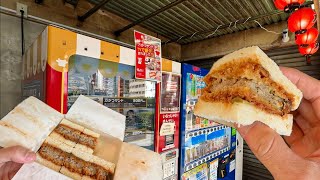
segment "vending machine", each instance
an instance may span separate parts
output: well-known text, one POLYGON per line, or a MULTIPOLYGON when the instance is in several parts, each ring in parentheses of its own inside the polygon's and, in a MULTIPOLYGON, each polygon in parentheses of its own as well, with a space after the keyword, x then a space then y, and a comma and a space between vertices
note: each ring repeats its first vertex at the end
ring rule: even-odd
POLYGON ((178 180, 178 168, 179 146, 180 103, 181 91, 181 64, 164 58, 162 58, 162 77, 161 82, 157 83, 156 90, 156 125, 155 132, 156 136, 155 138, 156 152, 160 153, 162 157, 163 163, 163 179, 168 180, 178 180))
POLYGON ((84 95, 126 116, 126 128, 124 141, 144 147, 151 150, 155 150, 155 118, 156 110, 155 106, 156 90, 156 82, 135 79, 135 51, 131 49, 114 44, 89 37, 67 30, 52 26, 48 26, 40 35, 24 55, 23 60, 23 74, 22 91, 25 98, 29 96, 34 96, 42 100, 61 113, 66 113, 79 95, 84 95))
MULTIPOLYGON (((187 64, 182 64, 182 83, 181 88, 182 92, 181 97, 181 105, 182 103, 181 111, 180 132, 179 175, 179 179, 184 180, 213 180, 217 179, 230 180, 236 179, 236 158, 237 154, 236 150, 237 142, 237 134, 236 130, 227 126, 219 124, 211 120, 195 116, 193 113, 194 107, 205 85, 203 78, 208 72, 208 70, 187 64)), ((237 179, 241 179, 241 174, 237 175, 237 179)), ((239 165, 241 170, 242 165, 239 165)), ((238 171, 239 174, 242 171, 238 171)))

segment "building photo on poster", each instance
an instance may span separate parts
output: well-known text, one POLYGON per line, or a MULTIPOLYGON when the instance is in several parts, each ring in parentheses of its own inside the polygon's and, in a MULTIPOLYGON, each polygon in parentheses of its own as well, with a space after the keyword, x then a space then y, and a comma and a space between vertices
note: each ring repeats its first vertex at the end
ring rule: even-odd
POLYGON ((181 76, 180 75, 167 72, 163 72, 162 74, 161 93, 161 112, 178 112, 180 109, 180 80, 181 76))
POLYGON ((161 81, 161 40, 157 38, 147 35, 137 31, 134 31, 136 56, 136 65, 135 74, 137 79, 141 79, 157 81, 161 81))
POLYGON ((130 143, 147 148, 147 149, 154 150, 154 132, 155 110, 155 82, 135 79, 135 70, 134 66, 82 56, 78 55, 70 56, 69 62, 68 81, 68 108, 70 108, 79 95, 84 95, 126 116, 126 128, 124 141, 130 143))
POLYGON ((180 104, 180 85, 181 75, 168 72, 162 72, 162 81, 159 86, 161 96, 160 97, 160 114, 159 119, 160 129, 160 133, 158 145, 158 152, 166 151, 173 148, 177 148, 179 144, 179 136, 180 104))

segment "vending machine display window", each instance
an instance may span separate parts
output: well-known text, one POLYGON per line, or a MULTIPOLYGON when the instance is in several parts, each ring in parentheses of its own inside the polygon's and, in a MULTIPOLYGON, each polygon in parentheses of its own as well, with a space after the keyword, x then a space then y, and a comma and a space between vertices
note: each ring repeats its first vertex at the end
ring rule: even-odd
POLYGON ((230 164, 228 159, 225 158, 236 148, 236 130, 224 125, 217 123, 212 120, 194 116, 194 109, 203 89, 206 85, 203 79, 209 71, 208 70, 191 65, 186 64, 182 64, 182 70, 181 101, 183 105, 181 109, 180 150, 180 179, 203 179, 201 178, 213 180, 225 178, 230 179, 234 179, 235 175, 235 159, 230 164), (200 172, 208 172, 208 176, 193 177, 194 174, 203 174, 200 172))
POLYGON ((74 55, 69 58, 68 71, 68 109, 71 107, 79 95, 84 95, 112 109, 121 113, 126 116, 126 129, 124 141, 144 147, 151 150, 154 150, 154 132, 155 110, 155 82, 135 79, 135 71, 134 66, 83 56, 78 55, 74 55))

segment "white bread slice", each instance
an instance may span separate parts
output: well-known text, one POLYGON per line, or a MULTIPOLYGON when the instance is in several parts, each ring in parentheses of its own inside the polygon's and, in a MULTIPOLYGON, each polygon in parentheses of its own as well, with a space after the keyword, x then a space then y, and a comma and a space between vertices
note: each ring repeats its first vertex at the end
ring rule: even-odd
MULTIPOLYGON (((248 103, 242 102, 244 103, 236 102, 227 104, 222 102, 207 102, 199 98, 194 110, 194 114, 198 116, 216 121, 216 122, 230 126, 234 126, 233 122, 242 125, 247 125, 251 124, 255 121, 259 121, 264 123, 273 129, 281 135, 290 135, 292 130, 292 124, 293 116, 289 114, 283 116, 271 114, 265 112, 248 103)), ((248 59, 255 60, 259 64, 267 71, 268 71, 272 80, 283 87, 285 91, 293 95, 294 99, 292 103, 292 111, 297 109, 301 101, 302 97, 302 93, 288 78, 284 76, 279 68, 276 63, 265 54, 260 48, 256 46, 251 46, 253 47, 244 48, 227 55, 215 62, 210 70, 209 74, 214 71, 218 69, 227 63, 234 62, 241 59, 248 59)))
POLYGON ((66 139, 61 135, 58 133, 54 131, 48 136, 50 137, 57 140, 62 142, 68 145, 68 146, 75 147, 76 143, 70 140, 66 139))
POLYGON ((60 171, 60 173, 61 173, 73 179, 77 180, 81 180, 82 178, 82 176, 78 173, 73 172, 69 171, 66 167, 63 166, 60 171))
POLYGON ((53 138, 49 136, 49 137, 46 138, 45 142, 58 148, 65 152, 70 153, 71 153, 71 152, 73 148, 73 147, 66 144, 59 140, 53 138))
POLYGON ((79 144, 76 144, 74 148, 79 151, 81 151, 91 154, 93 154, 93 149, 90 148, 90 147, 77 143, 79 144))
POLYGON ((85 128, 83 132, 85 134, 89 135, 98 139, 100 136, 101 135, 97 133, 85 128))
POLYGON ((229 62, 236 61, 239 59, 247 58, 251 58, 258 61, 257 63, 261 64, 262 67, 269 72, 270 76, 271 79, 275 82, 281 85, 285 90, 286 91, 294 95, 294 102, 292 102, 292 108, 291 110, 293 111, 297 109, 300 103, 303 96, 301 91, 285 76, 284 76, 279 67, 275 62, 271 59, 257 46, 251 46, 253 47, 249 47, 238 50, 223 57, 214 63, 209 73, 217 69, 224 64, 229 62))
POLYGON ((78 151, 80 150, 74 148, 71 153, 75 156, 87 162, 93 162, 93 155, 89 153, 81 151, 78 151))
POLYGON ((241 103, 237 102, 230 104, 219 102, 207 102, 199 99, 195 107, 194 111, 195 115, 209 119, 228 126, 235 127, 234 123, 245 125, 250 125, 255 121, 259 121, 267 125, 281 135, 285 135, 289 136, 292 130, 293 116, 289 114, 282 116, 267 113, 263 111, 248 103, 241 103))
POLYGON ((82 180, 95 180, 95 179, 88 176, 82 176, 82 180))
POLYGON ((108 171, 112 174, 114 174, 115 168, 115 164, 107 161, 103 159, 96 156, 93 156, 93 163, 94 163, 101 166, 107 170, 110 170, 108 171))
POLYGON ((59 166, 55 164, 50 161, 47 160, 43 158, 37 153, 36 154, 36 162, 37 162, 42 165, 47 167, 55 171, 59 172, 62 167, 63 166, 59 166))
POLYGON ((64 119, 59 123, 61 124, 77 130, 81 132, 83 132, 85 128, 84 127, 74 123, 66 119, 64 119))

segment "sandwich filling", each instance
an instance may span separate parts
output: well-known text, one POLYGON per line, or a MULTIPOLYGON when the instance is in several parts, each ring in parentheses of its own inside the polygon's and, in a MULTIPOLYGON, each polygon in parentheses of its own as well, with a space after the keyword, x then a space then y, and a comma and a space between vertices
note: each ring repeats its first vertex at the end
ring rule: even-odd
POLYGON ((63 136, 64 138, 72 141, 86 146, 92 149, 93 149, 96 147, 97 143, 97 138, 91 136, 87 134, 85 134, 77 130, 65 125, 61 124, 60 124, 53 130, 57 133, 63 136))
POLYGON ((47 143, 44 143, 41 147, 38 152, 41 157, 59 166, 63 166, 65 167, 71 172, 77 173, 83 176, 88 176, 94 179, 101 180, 107 180, 111 179, 111 174, 108 169, 106 169, 101 166, 94 163, 85 161, 77 157, 70 153, 65 152, 62 150, 58 148, 47 143))
POLYGON ((252 104, 256 107, 268 113, 274 114, 282 116, 289 113, 291 109, 293 100, 293 96, 287 93, 282 86, 272 80, 268 71, 267 71, 254 59, 248 58, 224 64, 218 68, 210 72, 204 79, 207 86, 203 90, 201 98, 203 100, 209 102, 215 101, 229 103, 239 102, 252 104))

